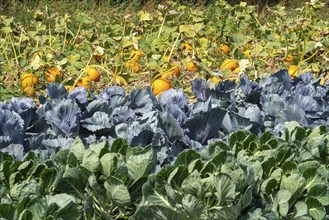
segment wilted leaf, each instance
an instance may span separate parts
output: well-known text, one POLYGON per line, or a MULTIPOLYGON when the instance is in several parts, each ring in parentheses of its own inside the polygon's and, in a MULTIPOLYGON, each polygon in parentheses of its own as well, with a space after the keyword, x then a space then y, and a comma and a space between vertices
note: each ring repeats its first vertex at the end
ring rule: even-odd
POLYGON ((139 20, 142 21, 151 21, 152 19, 152 17, 150 13, 142 11, 141 10, 138 14, 139 20))

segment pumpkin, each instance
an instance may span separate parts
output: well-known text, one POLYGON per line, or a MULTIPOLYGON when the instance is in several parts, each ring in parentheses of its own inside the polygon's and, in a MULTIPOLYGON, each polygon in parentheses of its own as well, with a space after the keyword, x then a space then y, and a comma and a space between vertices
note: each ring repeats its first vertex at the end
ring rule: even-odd
POLYGON ((217 84, 222 81, 219 77, 214 76, 214 77, 211 78, 211 81, 216 84, 217 84))
POLYGON ((247 50, 242 53, 246 56, 244 57, 250 57, 251 55, 251 51, 249 50, 247 50))
POLYGON ((178 78, 179 76, 179 66, 175 64, 173 64, 172 67, 174 75, 178 78))
POLYGON ((163 92, 164 91, 168 90, 172 87, 171 86, 168 80, 160 78, 155 80, 154 80, 151 86, 152 90, 152 91, 156 96, 163 92))
POLYGON ((89 77, 88 76, 84 76, 86 77, 81 77, 83 78, 79 79, 76 85, 80 87, 81 86, 85 87, 87 89, 91 88, 90 87, 90 81, 91 81, 89 77))
POLYGON ((34 87, 26 86, 28 87, 26 87, 23 89, 24 93, 28 96, 33 96, 35 91, 34 87))
POLYGON ((285 58, 285 62, 289 64, 294 60, 294 56, 293 55, 289 55, 285 58))
POLYGON ((87 75, 88 73, 88 76, 91 81, 95 81, 95 82, 100 80, 100 74, 97 70, 97 69, 91 67, 87 67, 84 71, 87 75))
POLYGON ((184 52, 188 52, 192 50, 194 48, 188 43, 182 43, 182 48, 184 52))
POLYGON ((187 66, 187 71, 195 73, 193 72, 196 72, 197 68, 194 64, 195 63, 189 62, 187 66))
POLYGON ((66 90, 70 93, 74 88, 73 86, 69 85, 65 85, 66 90))
POLYGON ((163 59, 164 63, 167 63, 169 60, 169 56, 164 56, 163 59))
POLYGON ((54 82, 55 82, 57 77, 61 79, 62 79, 62 75, 57 67, 53 67, 51 68, 46 72, 47 80, 49 83, 54 82))
POLYGON ((298 75, 299 69, 297 65, 290 65, 288 68, 288 74, 292 77, 297 77, 298 75))
POLYGON ((224 70, 227 69, 233 70, 232 71, 238 67, 238 63, 236 62, 232 59, 227 59, 221 64, 220 69, 224 70))
POLYGON ((34 84, 38 84, 39 83, 39 79, 34 74, 30 73, 24 73, 21 78, 21 82, 23 89, 27 87, 33 87, 34 84))
POLYGON ((238 68, 235 68, 233 72, 234 74, 238 74, 240 71, 241 70, 240 67, 236 67, 238 68))
POLYGON ((230 47, 229 49, 228 45, 224 44, 220 44, 219 47, 218 47, 215 49, 216 55, 224 54, 227 55, 230 51, 230 47))
POLYGON ((178 78, 179 76, 179 69, 178 65, 174 64, 168 69, 169 70, 164 71, 160 78, 162 79, 169 80, 173 79, 174 78, 178 78))

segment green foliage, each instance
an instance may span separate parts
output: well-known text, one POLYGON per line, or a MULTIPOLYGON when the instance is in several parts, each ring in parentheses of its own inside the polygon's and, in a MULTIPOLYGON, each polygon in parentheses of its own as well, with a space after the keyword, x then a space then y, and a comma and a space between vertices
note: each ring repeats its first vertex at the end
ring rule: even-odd
POLYGON ((31 152, 21 161, 16 160, 7 154, 0 153, 0 217, 8 219, 48 219, 52 218, 75 219, 109 219, 118 218, 147 219, 267 219, 295 218, 300 219, 328 219, 329 197, 329 170, 327 165, 329 156, 329 134, 322 125, 313 129, 306 129, 295 123, 287 123, 286 132, 281 139, 268 132, 258 137, 246 131, 238 131, 232 134, 227 142, 220 141, 212 143, 202 151, 188 150, 180 153, 174 162, 155 173, 156 155, 150 146, 130 148, 124 140, 118 139, 111 143, 102 142, 85 149, 80 140, 76 139, 71 148, 60 151, 52 158, 43 158, 39 155, 31 152), (321 143, 326 143, 324 147, 321 143))
MULTIPOLYGON (((329 174, 327 163, 328 158, 315 155, 305 158, 303 155, 306 149, 312 151, 321 146, 308 144, 320 137, 318 132, 324 128, 319 126, 312 131, 295 125, 287 126, 291 128, 288 132, 288 141, 281 140, 267 132, 258 138, 245 131, 239 131, 232 134, 227 144, 223 143, 213 144, 204 151, 197 154, 193 151, 187 151, 180 154, 174 164, 165 168, 158 173, 151 175, 143 187, 143 199, 132 219, 142 219, 147 216, 153 219, 162 219, 169 216, 175 219, 246 219, 254 218, 261 219, 301 218, 306 219, 324 219, 328 208, 327 200, 329 193, 327 185, 329 174), (293 138, 298 134, 298 139, 293 138), (210 170, 209 164, 213 165, 210 170), (185 158, 190 158, 187 162, 185 158)), ((328 133, 322 133, 323 142, 328 138, 328 133)), ((325 145, 328 154, 329 146, 325 145)))
POLYGON ((86 151, 80 140, 77 138, 71 149, 58 152, 53 158, 46 160, 41 159, 37 154, 31 153, 26 156, 23 161, 17 161, 5 154, 1 154, 0 181, 0 217, 11 219, 25 218, 32 219, 45 219, 52 218, 75 219, 81 219, 84 215, 87 219, 100 217, 113 218, 128 216, 134 209, 134 203, 141 199, 140 190, 148 175, 154 172, 156 164, 156 157, 151 147, 141 148, 128 148, 126 152, 122 152, 121 148, 125 148, 125 142, 118 139, 110 148, 106 142, 92 145, 86 151))
MULTIPOLYGON (((135 12, 125 10, 125 17, 118 8, 111 7, 111 3, 123 4, 127 8, 127 1, 105 1, 97 2, 85 0, 81 2, 71 1, 58 2, 54 1, 28 1, 19 7, 20 3, 15 1, 13 15, 7 10, 9 16, 0 16, 0 70, 5 77, 0 76, 2 100, 22 94, 22 90, 18 83, 21 75, 25 72, 34 73, 39 79, 40 83, 34 86, 37 93, 43 90, 47 84, 45 74, 50 67, 57 66, 64 75, 63 84, 70 85, 76 84, 83 74, 83 69, 87 66, 97 67, 103 74, 104 82, 117 83, 116 75, 121 76, 127 81, 137 78, 124 65, 129 59, 131 53, 138 49, 144 52, 146 56, 139 62, 141 71, 146 74, 146 84, 165 67, 163 57, 170 55, 171 60, 177 62, 181 70, 186 70, 191 59, 198 68, 196 76, 208 78, 215 76, 228 77, 232 72, 222 73, 219 67, 224 60, 228 58, 239 61, 240 69, 254 79, 258 79, 260 75, 287 67, 292 64, 300 67, 299 73, 311 71, 319 77, 329 67, 326 59, 328 46, 328 18, 323 19, 318 16, 326 5, 321 0, 303 4, 296 8, 287 8, 280 4, 269 8, 265 18, 259 14, 257 5, 249 5, 245 2, 231 5, 224 1, 214 1, 207 7, 197 5, 194 9, 176 1, 171 1, 135 12), (222 42, 230 47, 229 54, 216 55, 216 50, 222 42), (189 52, 185 52, 181 47, 186 41, 194 48, 189 52), (285 62, 291 56, 293 57, 291 61, 285 62), (22 11, 17 15, 16 11, 22 11)), ((178 87, 188 86, 189 78, 182 77, 172 84, 178 87)), ((129 1, 133 5, 143 4, 145 1, 129 1)))

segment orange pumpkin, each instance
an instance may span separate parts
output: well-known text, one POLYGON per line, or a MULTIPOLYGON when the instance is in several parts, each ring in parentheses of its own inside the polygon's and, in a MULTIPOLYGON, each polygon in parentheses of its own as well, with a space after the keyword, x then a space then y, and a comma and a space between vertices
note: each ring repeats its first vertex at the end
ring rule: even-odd
POLYGON ((195 63, 189 62, 187 66, 187 71, 195 73, 193 72, 196 72, 197 68, 194 64, 195 63))
POLYGON ((34 87, 27 86, 29 87, 26 87, 23 89, 24 93, 28 96, 33 96, 35 91, 34 87))
POLYGON ((97 70, 97 69, 90 67, 87 68, 83 71, 88 74, 88 76, 91 81, 95 81, 95 82, 100 80, 100 74, 97 70))
POLYGON ((228 45, 224 44, 220 44, 219 47, 218 47, 215 49, 216 55, 224 54, 227 55, 230 51, 230 47, 229 49, 228 45))
POLYGON ((215 76, 211 78, 211 81, 216 84, 217 84, 222 81, 219 77, 215 77, 215 76))
POLYGON ((188 43, 182 43, 182 48, 184 52, 188 52, 192 50, 194 48, 188 43))
POLYGON ((233 70, 232 71, 238 67, 238 63, 232 59, 227 59, 221 64, 220 69, 224 70, 227 69, 233 70))
POLYGON ((153 95, 158 95, 164 91, 168 90, 172 87, 171 86, 168 80, 160 78, 161 79, 158 79, 154 80, 151 86, 152 90, 152 92, 155 94, 153 95))
POLYGON ((81 86, 85 87, 87 89, 91 88, 90 87, 90 81, 91 81, 89 77, 88 76, 84 76, 86 77, 81 77, 83 78, 79 79, 76 85, 80 87, 81 86))
POLYGON ((177 79, 179 77, 179 73, 180 69, 179 71, 179 66, 175 64, 172 65, 173 72, 177 79))
POLYGON ((39 79, 34 74, 30 73, 24 73, 21 78, 21 82, 23 89, 27 87, 34 87, 32 86, 39 83, 39 79))
POLYGON ((294 61, 294 56, 292 55, 288 55, 285 59, 285 63, 289 63, 288 64, 292 63, 293 59, 294 61))
POLYGON ((178 65, 174 64, 173 64, 170 69, 167 70, 163 72, 163 73, 160 78, 162 79, 169 80, 173 79, 174 78, 178 78, 179 76, 179 69, 178 65))
POLYGON ((73 86, 69 85, 65 85, 66 90, 70 93, 74 88, 73 86))
POLYGON ((235 68, 233 72, 234 74, 238 74, 240 71, 241 70, 240 67, 236 67, 238 68, 235 68))
POLYGON ((299 69, 297 65, 290 65, 288 68, 288 74, 292 77, 297 77, 298 75, 299 69))
POLYGON ((62 75, 60 71, 57 67, 53 67, 51 68, 46 72, 47 80, 49 83, 57 81, 56 80, 56 78, 62 79, 62 75))

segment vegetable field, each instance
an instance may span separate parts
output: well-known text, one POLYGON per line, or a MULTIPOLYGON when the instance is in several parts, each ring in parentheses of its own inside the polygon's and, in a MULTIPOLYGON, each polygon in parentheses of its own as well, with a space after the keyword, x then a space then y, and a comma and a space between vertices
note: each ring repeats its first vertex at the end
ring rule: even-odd
POLYGON ((234 4, 219 0, 202 5, 166 1, 162 4, 144 3, 144 7, 134 8, 135 0, 124 10, 102 1, 84 1, 74 9, 55 1, 21 3, 16 1, 6 4, 7 11, 1 11, 0 21, 0 219, 196 219, 294 219, 298 220, 329 219, 329 40, 329 19, 324 15, 329 9, 327 1, 313 0, 296 5, 266 5, 261 7, 244 2, 234 4), (13 14, 14 7, 25 13, 13 14))

